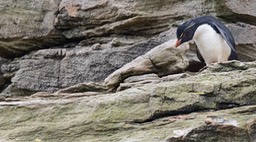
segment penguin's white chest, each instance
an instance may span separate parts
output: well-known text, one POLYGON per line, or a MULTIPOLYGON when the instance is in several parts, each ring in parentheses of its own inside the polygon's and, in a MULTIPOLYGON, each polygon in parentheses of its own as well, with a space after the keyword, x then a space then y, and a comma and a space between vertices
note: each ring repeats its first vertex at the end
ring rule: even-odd
POLYGON ((231 51, 231 49, 222 36, 215 31, 211 26, 207 24, 202 24, 204 25, 199 26, 195 32, 193 39, 197 45, 198 48, 201 54, 207 65, 211 64, 212 63, 218 63, 222 62, 227 61, 230 55, 231 51))

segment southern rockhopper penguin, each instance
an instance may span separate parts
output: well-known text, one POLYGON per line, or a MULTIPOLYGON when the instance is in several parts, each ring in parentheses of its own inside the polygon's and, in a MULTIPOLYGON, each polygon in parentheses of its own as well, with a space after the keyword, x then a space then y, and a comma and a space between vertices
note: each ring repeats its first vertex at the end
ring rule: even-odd
POLYGON ((220 63, 229 60, 238 60, 238 57, 236 52, 235 43, 234 39, 231 33, 227 27, 215 18, 210 16, 204 16, 196 18, 195 18, 185 22, 177 28, 177 38, 176 47, 185 42, 192 40, 196 43, 198 49, 197 50, 197 55, 200 61, 204 62, 208 65, 212 63, 220 63))

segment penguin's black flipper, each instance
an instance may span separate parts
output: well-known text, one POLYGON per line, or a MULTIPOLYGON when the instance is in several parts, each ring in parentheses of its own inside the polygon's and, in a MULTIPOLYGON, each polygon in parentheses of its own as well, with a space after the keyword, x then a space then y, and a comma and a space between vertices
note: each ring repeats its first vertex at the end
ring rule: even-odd
POLYGON ((199 60, 203 63, 205 63, 205 61, 202 56, 199 50, 198 49, 197 45, 196 47, 196 53, 199 60))
POLYGON ((211 27, 212 25, 214 29, 218 31, 219 31, 219 32, 224 39, 231 49, 231 53, 229 57, 229 60, 238 60, 238 57, 236 52, 235 43, 234 39, 231 33, 227 27, 223 24, 218 22, 211 22, 211 27))

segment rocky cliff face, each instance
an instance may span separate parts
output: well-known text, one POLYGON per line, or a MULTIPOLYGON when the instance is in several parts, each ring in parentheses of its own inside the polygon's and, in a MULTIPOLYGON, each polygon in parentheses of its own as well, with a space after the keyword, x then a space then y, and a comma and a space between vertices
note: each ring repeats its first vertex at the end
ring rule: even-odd
POLYGON ((223 2, 202 0, 200 1, 187 1, 165 0, 160 2, 154 1, 122 1, 106 0, 88 1, 80 0, 72 1, 68 0, 56 1, 47 0, 41 1, 35 1, 33 0, 25 2, 19 1, 15 2, 11 1, 0 2, 3 16, 1 16, 0 55, 9 61, 3 61, 1 69, 2 75, 5 81, 2 87, 4 94, 13 94, 22 91, 25 96, 37 91, 49 91, 53 92, 58 90, 78 83, 90 81, 102 81, 111 73, 125 64, 148 51, 154 47, 170 39, 175 38, 175 27, 182 21, 195 16, 204 15, 213 15, 218 17, 227 24, 232 31, 236 40, 239 56, 242 61, 251 61, 255 59, 255 33, 256 33, 254 8, 256 2, 230 1, 223 2), (237 7, 237 3, 242 3, 238 6, 237 7))
POLYGON ((147 0, 31 0, 25 1, 5 0, 0 3, 0 57, 1 119, 0 141, 139 141, 220 141, 252 141, 256 140, 255 131, 255 76, 255 72, 256 44, 256 2, 252 1, 232 0, 221 1, 199 0, 186 1, 172 0, 163 0, 159 1, 147 0), (239 57, 242 62, 233 62, 212 66, 200 73, 189 74, 181 72, 201 69, 201 65, 197 63, 194 48, 187 51, 188 44, 182 50, 172 49, 177 25, 186 19, 201 15, 211 15, 215 16, 226 24, 234 35, 239 57))

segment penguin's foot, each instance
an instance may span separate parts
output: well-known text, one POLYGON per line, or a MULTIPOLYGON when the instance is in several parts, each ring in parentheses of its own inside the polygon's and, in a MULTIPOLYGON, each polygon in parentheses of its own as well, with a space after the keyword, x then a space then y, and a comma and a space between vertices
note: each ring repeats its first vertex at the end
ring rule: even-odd
POLYGON ((216 62, 214 63, 206 64, 206 66, 205 66, 201 69, 198 71, 201 72, 208 68, 213 68, 220 64, 221 63, 216 62))
POLYGON ((201 72, 208 68, 210 66, 205 65, 207 66, 205 66, 198 71, 201 72))

